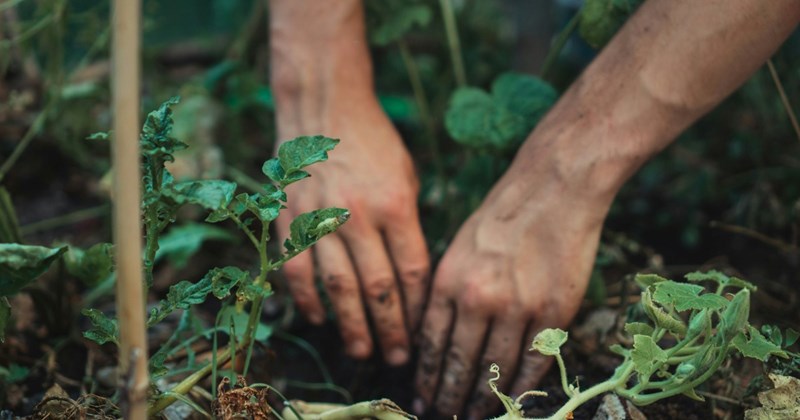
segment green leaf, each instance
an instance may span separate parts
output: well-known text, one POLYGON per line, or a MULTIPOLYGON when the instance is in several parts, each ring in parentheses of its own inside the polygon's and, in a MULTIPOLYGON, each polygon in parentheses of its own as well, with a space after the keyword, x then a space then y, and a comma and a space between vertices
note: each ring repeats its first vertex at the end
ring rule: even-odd
POLYGON ((624 330, 627 334, 631 336, 638 335, 652 335, 654 328, 650 325, 645 323, 639 322, 633 322, 624 324, 624 330))
POLYGON ((198 181, 188 181, 175 184, 170 188, 164 188, 162 191, 163 196, 170 200, 174 205, 195 204, 212 211, 220 210, 228 206, 232 199, 237 186, 235 183, 221 180, 200 180, 198 181))
POLYGON ((506 73, 499 76, 492 85, 492 95, 496 104, 521 117, 524 122, 523 135, 527 136, 533 128, 555 102, 558 98, 558 94, 554 87, 540 78, 530 75, 515 73, 506 73))
POLYGON ((643 289, 645 289, 654 284, 662 282, 669 281, 668 279, 663 277, 656 274, 649 274, 651 273, 645 274, 639 273, 635 275, 634 281, 643 289))
POLYGON ((700 294, 706 289, 699 285, 690 284, 671 281, 666 281, 655 284, 655 290, 653 294, 653 300, 663 305, 673 305, 676 310, 681 311, 692 309, 719 309, 725 306, 729 302, 723 297, 713 293, 700 294))
POLYGON ((477 88, 459 88, 453 94, 445 116, 445 127, 452 138, 458 143, 475 148, 485 148, 492 147, 504 150, 516 147, 526 134, 526 121, 521 117, 496 104, 492 96, 477 88))
POLYGON ((338 144, 340 140, 318 135, 316 136, 301 136, 281 144, 278 150, 278 156, 265 162, 262 168, 262 172, 275 182, 284 187, 309 175, 302 169, 308 166, 328 159, 328 153, 338 144))
POLYGON ((325 209, 317 210, 299 215, 290 223, 290 237, 285 241, 284 245, 289 252, 295 254, 303 251, 311 246, 324 236, 333 232, 348 220, 350 214, 347 209, 335 208, 327 208, 325 209))
POLYGON ((646 315, 653 321, 655 325, 665 329, 676 336, 684 336, 686 332, 687 328, 684 322, 668 313, 654 303, 652 297, 652 291, 655 286, 650 286, 642 293, 642 297, 640 303, 646 315))
POLYGON ((430 23, 433 14, 429 5, 425 4, 410 4, 406 1, 398 2, 393 2, 381 1, 379 2, 368 2, 367 5, 371 6, 370 10, 374 9, 379 18, 380 22, 377 26, 372 26, 370 33, 370 39, 373 44, 380 46, 385 46, 400 39, 407 33, 415 27, 425 27, 430 23))
POLYGON ((206 224, 196 223, 188 223, 183 225, 171 228, 167 233, 159 237, 158 243, 159 247, 155 260, 158 261, 165 257, 178 269, 185 267, 191 257, 199 250, 203 243, 215 240, 229 242, 234 242, 239 238, 224 229, 206 224))
POLYGON ((791 328, 787 328, 785 332, 785 336, 784 345, 785 347, 789 347, 796 343, 800 337, 800 332, 797 331, 791 328))
POLYGON ((259 286, 251 283, 239 287, 237 290, 237 299, 243 301, 252 301, 258 298, 266 298, 272 295, 273 292, 269 283, 259 286))
MULTIPOLYGON (((249 314, 244 311, 239 312, 235 306, 227 306, 221 310, 220 319, 220 326, 226 327, 233 325, 235 330, 238 343, 243 341, 249 319, 249 314)), ((272 327, 266 324, 259 322, 255 329, 255 341, 263 341, 267 339, 271 336, 273 331, 272 327)))
POLYGON ((111 342, 119 345, 118 336, 119 338, 119 330, 117 320, 109 318, 100 311, 93 309, 84 309, 81 313, 89 318, 93 326, 91 329, 83 333, 84 337, 101 345, 111 342))
POLYGON ((560 354, 560 347, 568 340, 568 333, 558 328, 554 329, 547 328, 541 331, 535 336, 532 343, 531 350, 539 351, 542 355, 552 356, 560 354))
POLYGON ((179 150, 185 149, 187 145, 179 141, 171 135, 173 126, 172 112, 172 106, 177 104, 181 100, 177 97, 172 97, 160 105, 158 109, 149 113, 144 123, 140 140, 142 155, 157 157, 164 161, 174 161, 173 154, 179 150))
POLYGON ((750 301, 750 291, 747 289, 742 289, 737 293, 729 303, 725 310, 721 315, 717 332, 717 334, 723 342, 728 342, 745 329, 748 324, 750 301))
POLYGON ((47 271, 52 263, 67 251, 67 247, 49 248, 38 246, 14 244, 0 244, 0 296, 7 296, 12 295, 47 271))
POLYGON ((9 384, 18 383, 23 381, 29 377, 30 373, 30 369, 24 366, 19 365, 12 362, 7 368, 0 366, 0 378, 5 384, 9 384))
POLYGON ((653 339, 649 336, 640 334, 634 336, 634 342, 633 349, 631 353, 631 359, 634 365, 634 369, 643 377, 649 377, 654 371, 667 361, 667 353, 657 345, 653 339))
POLYGON ((11 308, 9 303, 6 297, 0 297, 0 343, 3 343, 5 339, 5 332, 10 322, 11 318, 11 308))
POLYGON ((199 304, 205 301, 212 288, 212 283, 211 278, 207 275, 196 283, 189 282, 184 280, 170 287, 166 298, 160 302, 158 307, 152 308, 147 323, 148 327, 153 325, 159 322, 165 318, 172 312, 178 309, 186 309, 193 305, 199 304))
POLYGON ((782 350, 780 346, 773 343, 766 339, 755 327, 747 325, 747 332, 741 332, 735 336, 730 344, 739 351, 744 356, 757 359, 765 363, 770 356, 773 355, 785 358, 789 357, 787 353, 782 350))
POLYGON ((164 364, 169 353, 166 351, 161 351, 167 348, 163 347, 154 354, 149 358, 149 369, 151 380, 156 379, 165 375, 169 372, 169 368, 167 368, 164 364))
POLYGON ((579 22, 579 32, 581 36, 588 44, 597 49, 602 47, 609 42, 614 35, 622 26, 628 18, 638 7, 645 0, 586 0, 580 11, 579 22))
POLYGON ((67 272, 71 275, 79 279, 85 284, 91 287, 97 285, 108 277, 114 270, 113 245, 109 243, 99 243, 85 250, 72 246, 64 255, 64 261, 67 272))
POLYGON ((232 211, 238 216, 243 209, 249 211, 263 223, 269 223, 277 218, 281 210, 286 207, 281 202, 286 200, 286 196, 283 191, 272 185, 264 186, 266 193, 259 193, 250 195, 242 194, 236 196, 234 209, 232 211))
POLYGON ((212 288, 211 286, 211 291, 214 296, 219 299, 222 299, 230 295, 230 290, 235 286, 246 283, 250 280, 250 273, 232 266, 221 268, 214 268, 206 274, 206 277, 210 277, 212 288))
POLYGON ((751 291, 756 291, 757 287, 753 284, 742 279, 728 276, 721 272, 715 270, 711 270, 707 272, 694 272, 686 274, 687 281, 694 282, 711 281, 723 287, 733 286, 734 287, 747 289, 751 291))

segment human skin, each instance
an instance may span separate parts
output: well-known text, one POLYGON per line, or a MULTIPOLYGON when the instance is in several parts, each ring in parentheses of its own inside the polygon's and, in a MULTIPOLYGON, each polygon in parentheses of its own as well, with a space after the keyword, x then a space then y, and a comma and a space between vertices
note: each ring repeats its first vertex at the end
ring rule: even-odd
MULTIPOLYGON (((466 413, 468 418, 481 418, 499 404, 487 385, 489 363, 499 363, 503 373, 497 386, 516 395, 535 386, 549 365, 549 360, 526 350, 536 332, 546 327, 566 327, 576 314, 587 284, 604 218, 618 189, 646 160, 669 144, 680 132, 737 88, 772 54, 800 21, 800 0, 716 0, 648 0, 543 119, 521 148, 513 163, 476 212, 464 223, 436 271, 422 327, 416 386, 419 396, 413 407, 420 413, 431 407, 441 415, 466 413)), ((352 124, 366 128, 347 133, 368 133, 370 140, 394 152, 370 155, 386 178, 414 184, 413 175, 396 169, 411 167, 390 162, 400 148, 395 132, 375 118, 377 104, 359 98, 373 96, 370 76, 353 77, 355 70, 327 69, 318 58, 343 53, 326 43, 305 45, 316 52, 305 71, 325 73, 315 86, 295 81, 283 93, 290 97, 329 88, 343 93, 320 96, 350 101, 341 107, 363 110, 352 124)), ((363 21, 354 28, 341 26, 363 18, 360 2, 343 1, 316 6, 328 10, 304 19, 317 18, 327 23, 310 31, 328 31, 323 38, 354 54, 347 48, 363 47, 363 21), (334 10, 353 19, 335 19, 334 10)), ((349 168, 338 192, 346 192, 361 168, 346 155, 339 162, 349 168)), ((328 128, 315 122, 315 114, 304 115, 297 106, 297 119, 305 121, 286 133, 328 128)), ((370 70, 368 54, 338 60, 338 64, 370 70)), ((275 16, 275 7, 285 0, 273 0, 272 23, 292 26, 289 15, 275 16)), ((362 310, 359 302, 339 303, 336 313, 362 310)), ((321 184, 304 191, 311 197, 328 195, 321 184)), ((294 102, 278 99, 278 123, 281 130, 283 108, 294 102)), ((310 8, 303 0, 288 1, 299 9, 310 8)), ((273 69, 273 83, 280 87, 279 69, 273 69)), ((303 263, 311 273, 309 258, 293 267, 298 273, 303 263)), ((349 332, 348 319, 340 319, 340 329, 349 332)), ((328 169, 321 165, 318 178, 328 177, 328 169)), ((419 230, 416 218, 406 229, 419 230)), ((399 200, 383 210, 404 206, 399 200)), ((285 47, 285 59, 296 51, 285 47)), ((384 192, 375 189, 369 196, 380 196, 384 192)), ((293 23, 309 29, 308 21, 293 23)), ((406 308, 417 308, 420 298, 406 308)), ((273 37, 273 49, 281 47, 273 37)))

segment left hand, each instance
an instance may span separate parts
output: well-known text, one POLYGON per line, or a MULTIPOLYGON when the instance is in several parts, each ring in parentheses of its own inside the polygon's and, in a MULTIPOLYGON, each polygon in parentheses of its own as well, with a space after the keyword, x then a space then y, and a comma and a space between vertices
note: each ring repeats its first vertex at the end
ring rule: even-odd
POLYGON ((424 320, 417 377, 418 397, 414 409, 421 413, 426 407, 435 409, 439 414, 449 416, 466 411, 467 418, 484 418, 501 403, 486 384, 494 375, 489 372, 490 364, 497 363, 503 372, 497 384, 500 390, 517 395, 534 387, 549 367, 551 358, 527 351, 535 334, 545 327, 566 327, 577 312, 588 282, 607 205, 583 203, 583 196, 563 193, 558 182, 518 171, 511 171, 494 189, 482 206, 462 227, 443 259, 435 275, 428 309, 424 320))

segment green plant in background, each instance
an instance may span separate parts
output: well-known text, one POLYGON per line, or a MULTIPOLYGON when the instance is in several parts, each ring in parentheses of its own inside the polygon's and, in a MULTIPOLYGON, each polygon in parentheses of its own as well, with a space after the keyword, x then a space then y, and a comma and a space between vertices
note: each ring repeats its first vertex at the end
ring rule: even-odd
MULTIPOLYGON (((172 371, 193 373, 173 388, 153 398, 152 413, 156 413, 184 395, 205 376, 217 373, 217 367, 244 351, 246 355, 243 374, 247 372, 254 342, 269 337, 269 329, 260 323, 261 303, 272 293, 267 277, 287 261, 310 247, 325 235, 333 232, 349 218, 348 210, 328 208, 301 214, 290 223, 290 235, 284 243, 285 252, 275 256, 268 255, 269 225, 277 218, 287 199, 284 188, 309 176, 304 167, 327 160, 328 154, 340 141, 322 136, 300 137, 285 143, 279 148, 278 156, 265 162, 262 171, 273 182, 264 184, 261 192, 236 194, 237 184, 221 180, 207 180, 176 182, 164 165, 174 159, 173 154, 187 146, 171 136, 173 124, 171 107, 179 101, 173 97, 147 116, 140 140, 143 174, 142 214, 145 233, 144 264, 146 288, 152 286, 154 262, 163 255, 169 255, 180 263, 185 261, 202 240, 213 236, 229 238, 212 226, 192 224, 178 228, 181 234, 190 236, 189 241, 159 240, 166 227, 175 221, 178 210, 189 203, 210 211, 206 222, 215 223, 230 220, 246 235, 260 258, 258 275, 232 266, 213 268, 197 282, 182 281, 171 286, 166 297, 148 314, 147 327, 153 327, 178 309, 185 311, 172 336, 150 358, 151 377, 158 378, 168 373, 165 363, 168 357, 182 349, 190 350, 187 344, 204 336, 215 335, 215 358, 210 362, 196 363, 192 352, 187 368, 172 371), (216 326, 185 339, 185 333, 198 330, 193 324, 192 308, 206 301, 210 294, 224 303, 216 326), (217 355, 215 334, 219 331, 228 331, 231 344, 227 350, 217 355), (159 246, 167 247, 160 254, 159 246)), ((4 330, 11 312, 6 297, 14 294, 48 270, 51 264, 63 257, 67 272, 88 284, 97 284, 113 273, 112 250, 110 244, 98 244, 86 250, 67 247, 50 248, 17 244, 0 244, 0 331, 4 330)), ((118 343, 118 322, 98 310, 89 308, 83 311, 93 325, 83 336, 99 344, 118 343)), ((108 138, 108 134, 98 133, 90 138, 108 138)))
MULTIPOLYGON (((611 351, 624 358, 610 379, 583 390, 570 383, 559 348, 567 341, 567 333, 559 329, 544 329, 534 338, 531 349, 555 358, 559 368, 563 391, 569 399, 550 419, 564 419, 580 405, 603 393, 612 392, 638 405, 646 405, 671 396, 682 395, 701 400, 695 389, 709 379, 726 360, 736 353, 765 362, 772 356, 789 358, 773 332, 769 339, 749 323, 750 293, 757 288, 749 282, 714 271, 704 273, 694 272, 685 276, 689 283, 680 283, 652 274, 636 275, 636 281, 643 289, 640 305, 651 322, 628 322, 624 328, 632 343, 628 348, 618 344, 610 347, 611 351), (708 283, 710 288, 694 283, 708 283), (735 294, 729 289, 738 289, 735 294)), ((489 381, 494 393, 502 400, 507 412, 502 419, 523 419, 521 405, 498 391, 494 383, 496 378, 489 381)), ((499 375, 499 368, 493 366, 492 371, 499 375)))

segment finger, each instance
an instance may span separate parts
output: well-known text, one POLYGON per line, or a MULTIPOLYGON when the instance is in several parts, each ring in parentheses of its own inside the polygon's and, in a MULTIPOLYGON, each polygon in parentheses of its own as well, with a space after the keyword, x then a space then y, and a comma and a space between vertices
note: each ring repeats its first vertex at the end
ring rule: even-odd
POLYGON ((361 298, 357 277, 344 244, 338 235, 329 235, 319 241, 315 247, 315 254, 325 290, 328 294, 338 321, 341 334, 349 355, 355 358, 367 358, 372 352, 372 342, 366 317, 361 298))
POLYGON ((386 361, 391 364, 396 365, 405 363, 409 356, 409 340, 403 317, 403 311, 398 287, 392 266, 381 236, 377 230, 364 227, 360 229, 350 229, 351 235, 346 238, 346 242, 356 267, 366 302, 373 320, 378 340, 386 361), (354 230, 358 233, 352 234, 354 230))
POLYGON ((415 210, 413 218, 410 222, 389 224, 385 229, 386 243, 391 255, 392 261, 400 283, 404 299, 406 320, 409 331, 416 331, 422 316, 430 271, 429 257, 426 244, 417 215, 415 210))
POLYGON ((492 391, 488 383, 490 379, 494 379, 497 376, 489 371, 491 364, 496 363, 501 370, 501 375, 494 383, 501 392, 507 392, 508 386, 512 381, 518 365, 523 336, 526 323, 522 320, 507 320, 493 323, 487 344, 479 365, 478 377, 473 394, 467 403, 466 415, 468 419, 480 419, 485 418, 500 406, 500 400, 492 391))
POLYGON ((540 323, 534 323, 528 329, 525 340, 523 342, 523 349, 518 373, 511 388, 511 396, 518 396, 530 390, 534 390, 542 378, 547 372, 552 363, 554 358, 545 356, 538 352, 529 350, 531 344, 535 336, 544 326, 540 323))
MULTIPOLYGON (((325 311, 314 284, 314 270, 311 250, 307 250, 291 259, 283 265, 282 270, 289 290, 299 311, 313 324, 319 325, 323 323, 325 319, 325 311)), ((277 219, 277 230, 280 238, 286 238, 289 234, 289 223, 291 218, 285 217, 277 219)))
POLYGON ((442 293, 437 293, 435 289, 425 315, 419 339, 419 358, 416 375, 416 389, 418 396, 413 405, 414 411, 421 415, 425 413, 427 407, 431 406, 439 379, 444 352, 454 316, 454 311, 451 303, 446 299, 442 293))
POLYGON ((457 313, 455 325, 450 344, 445 356, 444 364, 441 376, 441 383, 437 392, 436 409, 443 416, 455 415, 460 413, 471 389, 475 375, 475 369, 488 327, 488 320, 482 317, 473 314, 473 312, 459 309, 457 313))

